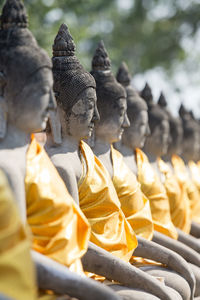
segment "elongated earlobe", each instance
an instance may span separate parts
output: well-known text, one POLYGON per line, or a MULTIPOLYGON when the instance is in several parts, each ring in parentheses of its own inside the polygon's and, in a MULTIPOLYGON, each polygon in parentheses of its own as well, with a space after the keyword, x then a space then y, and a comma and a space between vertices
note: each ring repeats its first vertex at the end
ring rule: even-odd
POLYGON ((6 79, 4 73, 0 71, 0 139, 2 139, 4 138, 6 134, 7 124, 7 103, 4 97, 4 89, 6 85, 6 79))
POLYGON ((49 124, 50 122, 51 131, 54 143, 57 145, 60 145, 62 143, 61 128, 60 118, 59 117, 57 109, 56 111, 54 110, 50 110, 49 115, 49 124))
POLYGON ((0 139, 3 139, 4 138, 6 134, 7 124, 7 104, 5 99, 1 96, 0 97, 0 139))

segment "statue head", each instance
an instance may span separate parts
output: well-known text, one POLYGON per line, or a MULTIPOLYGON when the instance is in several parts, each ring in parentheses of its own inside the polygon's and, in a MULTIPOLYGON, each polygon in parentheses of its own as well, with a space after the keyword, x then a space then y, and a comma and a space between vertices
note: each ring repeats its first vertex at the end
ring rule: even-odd
POLYGON ((130 122, 130 127, 125 128, 123 133, 122 140, 123 144, 132 149, 139 148, 143 148, 146 138, 150 133, 148 121, 148 117, 147 106, 146 102, 140 97, 138 92, 130 85, 131 79, 127 66, 123 61, 117 73, 117 79, 124 87, 126 91, 127 95, 127 112, 128 118, 130 122))
POLYGON ((158 104, 168 116, 169 121, 170 131, 169 145, 167 153, 167 154, 170 158, 173 154, 177 154, 180 155, 182 151, 182 147, 183 131, 181 119, 177 117, 172 116, 171 112, 167 109, 167 102, 165 97, 163 93, 161 92, 158 102, 158 104))
POLYGON ((3 138, 6 134, 6 124, 8 123, 20 130, 29 133, 39 131, 45 129, 49 110, 55 108, 55 103, 52 91, 53 81, 51 67, 51 62, 46 52, 39 47, 35 39, 27 27, 27 16, 21 0, 7 0, 3 8, 1 18, 0 41, 0 128, 0 137, 3 138))
POLYGON ((146 102, 148 107, 148 111, 149 125, 151 133, 151 134, 146 140, 145 147, 147 152, 156 156, 161 156, 165 154, 166 154, 168 148, 169 142, 169 123, 167 113, 162 110, 159 105, 153 102, 153 98, 152 95, 151 90, 148 84, 146 84, 144 88, 141 93, 141 94, 146 102))
POLYGON ((140 96, 145 100, 147 104, 150 103, 154 102, 153 101, 153 98, 152 91, 148 83, 146 82, 145 86, 141 92, 140 91, 140 96))
POLYGON ((95 129, 95 135, 111 144, 120 140, 125 127, 129 126, 129 123, 126 111, 127 110, 126 93, 124 88, 117 81, 112 73, 111 68, 111 63, 104 45, 102 40, 98 45, 98 46, 93 57, 92 64, 92 69, 91 73, 94 77, 96 81, 97 89, 96 87, 97 97, 97 105, 100 116, 100 121, 96 124, 95 129))
POLYGON ((179 114, 181 118, 182 122, 183 131, 182 148, 182 154, 183 158, 187 161, 191 160, 198 160, 199 158, 200 149, 199 130, 199 125, 197 120, 195 120, 193 113, 189 112, 184 106, 183 104, 182 104, 179 110, 179 114))
POLYGON ((75 55, 75 45, 67 26, 63 23, 60 27, 53 44, 53 59, 52 57, 53 64, 54 90, 57 102, 59 116, 62 127, 62 133, 72 136, 78 140, 90 137, 94 126, 94 122, 98 120, 99 117, 96 105, 96 84, 92 75, 84 69, 75 55))

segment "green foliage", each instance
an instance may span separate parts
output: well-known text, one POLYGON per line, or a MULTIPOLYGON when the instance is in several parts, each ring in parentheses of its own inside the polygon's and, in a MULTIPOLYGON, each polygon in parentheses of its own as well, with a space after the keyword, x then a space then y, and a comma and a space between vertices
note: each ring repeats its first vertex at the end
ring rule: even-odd
MULTIPOLYGON (((161 66, 167 71, 172 70, 175 63, 186 60, 186 52, 182 45, 182 40, 186 37, 193 37, 196 33, 200 24, 200 4, 198 0, 192 0, 188 1, 180 0, 112 0, 24 0, 29 16, 30 28, 36 37, 40 45, 46 49, 51 57, 51 48, 55 36, 61 23, 66 23, 69 27, 72 35, 77 45, 77 54, 85 66, 90 70, 91 59, 97 43, 100 39, 103 39, 110 56, 114 69, 118 67, 121 61, 125 59, 133 73, 142 72, 156 66, 161 66), (132 4, 128 9, 124 8, 120 6, 124 3, 132 4)), ((0 5, 2 5, 3 0, 0 0, 0 5)))

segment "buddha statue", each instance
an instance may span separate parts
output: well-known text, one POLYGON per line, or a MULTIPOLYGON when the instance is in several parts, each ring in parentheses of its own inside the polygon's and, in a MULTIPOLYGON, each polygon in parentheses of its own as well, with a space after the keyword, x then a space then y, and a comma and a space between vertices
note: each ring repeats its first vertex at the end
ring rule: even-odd
MULTIPOLYGON (((93 148, 94 152, 107 168, 111 177, 120 201, 122 209, 127 219, 135 232, 138 236, 139 247, 134 251, 134 255, 140 256, 156 260, 165 263, 162 259, 168 250, 158 246, 152 242, 144 240, 143 238, 151 240, 153 232, 151 212, 148 199, 143 194, 140 189, 140 185, 137 180, 136 177, 126 165, 121 154, 113 148, 112 143, 120 140, 122 135, 123 130, 128 131, 129 122, 126 113, 126 101, 124 94, 123 88, 115 79, 111 71, 111 64, 108 65, 109 59, 103 43, 100 43, 94 55, 92 63, 92 74, 96 80, 97 88, 97 105, 100 115, 100 121, 95 124, 95 144, 93 148), (141 251, 145 246, 148 251, 141 251)), ((169 279, 168 283, 170 286, 169 274, 164 273, 162 268, 151 266, 151 271, 154 269, 153 273, 160 277, 164 275, 169 279)), ((130 87, 126 92, 129 100, 127 105, 130 106, 131 100, 137 95, 130 87)), ((141 100, 138 107, 144 107, 144 112, 142 116, 146 117, 146 104, 141 100)), ((123 72, 124 78, 124 82, 130 82, 127 72, 123 72)), ((143 259, 143 270, 145 270, 145 262, 143 259)), ((129 157, 133 154, 133 150, 129 152, 129 157)), ((181 283, 180 290, 184 287, 181 283)), ((123 64, 121 70, 126 66, 123 64)), ((146 126, 144 131, 146 134, 146 126)), ((133 127, 130 130, 132 133, 133 127)), ((147 272, 150 270, 147 267, 147 272)), ((130 134, 128 138, 130 141, 130 134)), ((177 260, 177 265, 179 264, 177 260)))
MULTIPOLYGON (((156 181, 157 190, 153 190, 151 186, 150 190, 146 188, 149 186, 147 181, 148 177, 146 175, 146 183, 145 180, 145 170, 142 170, 142 164, 144 169, 144 163, 140 162, 140 168, 139 173, 140 181, 142 185, 142 189, 146 196, 148 191, 151 197, 165 200, 164 204, 167 205, 168 200, 168 208, 166 205, 165 208, 165 212, 167 207, 168 215, 168 221, 171 218, 170 213, 170 208, 168 196, 164 186, 162 180, 161 174, 158 165, 157 158, 166 154, 169 140, 169 131, 168 116, 166 112, 159 107, 159 105, 154 103, 152 97, 150 88, 147 84, 141 94, 146 101, 148 106, 149 124, 151 132, 151 136, 147 138, 144 149, 145 153, 148 154, 148 159, 146 155, 146 161, 147 165, 151 167, 154 175, 154 185, 156 181), (158 142, 160 139, 160 143, 158 142)), ((177 235, 178 241, 171 241, 165 237, 158 234, 154 235, 153 240, 177 252, 190 263, 190 267, 191 267, 196 277, 197 281, 199 280, 198 269, 196 266, 199 266, 199 256, 195 250, 199 248, 197 241, 193 239, 176 228, 177 235), (182 249, 180 252, 180 248, 182 249)), ((199 294, 198 283, 197 283, 196 294, 197 296, 199 294)), ((139 157, 136 159, 139 161, 139 157)))
MULTIPOLYGON (((136 268, 132 266, 128 263, 137 244, 137 239, 132 229, 121 210, 121 206, 111 179, 107 171, 99 159, 95 156, 90 148, 83 140, 90 137, 95 123, 100 119, 96 105, 96 84, 92 75, 85 71, 75 55, 75 46, 72 38, 66 25, 61 25, 53 45, 53 60, 54 90, 58 106, 56 123, 60 121, 61 127, 61 144, 56 144, 53 139, 53 135, 50 127, 47 132, 47 141, 46 148, 52 160, 65 183, 70 193, 79 205, 82 211, 87 218, 91 226, 91 235, 89 247, 87 252, 83 258, 83 265, 85 270, 107 278, 114 280, 124 285, 108 285, 118 292, 123 298, 130 299, 152 299, 155 297, 162 299, 174 299, 179 296, 176 292, 165 287, 156 279, 136 268), (137 292, 135 289, 141 289, 137 292)), ((123 97, 125 97, 125 93, 122 89, 123 93, 123 97)))
MULTIPOLYGON (((161 199, 159 199, 162 194, 158 192, 159 197, 153 197, 153 192, 156 196, 156 190, 154 185, 154 191, 152 188, 152 183, 155 183, 154 178, 155 174, 149 163, 146 155, 140 150, 137 148, 142 148, 147 135, 149 135, 150 130, 149 130, 147 110, 147 105, 144 101, 130 85, 130 80, 127 84, 128 73, 128 69, 126 65, 122 64, 117 75, 117 79, 123 84, 127 91, 127 112, 130 123, 130 127, 125 129, 120 143, 115 144, 115 147, 123 154, 124 160, 129 168, 136 174, 143 188, 148 188, 149 183, 149 199, 151 205, 151 201, 160 201, 161 199), (148 179, 145 186, 143 181, 146 177, 148 179), (132 90, 132 93, 129 91, 132 90)), ((158 232, 154 232, 153 240, 177 252, 187 260, 195 264, 195 259, 198 263, 199 259, 196 252, 177 241, 176 242, 164 236, 169 234, 169 229, 167 232, 165 224, 162 219, 165 211, 159 210, 161 205, 151 206, 153 219, 154 219, 154 213, 158 214, 159 212, 161 222, 157 223, 158 219, 154 223, 156 229, 165 235, 161 236, 158 232)), ((149 87, 145 92, 151 100, 153 98, 149 87)), ((162 199, 166 202, 166 197, 162 199)), ((167 221, 171 221, 169 217, 167 221)), ((158 181, 158 176, 155 177, 158 181)), ((159 183, 156 188, 159 188, 159 183)), ((165 222, 167 219, 165 216, 165 222)))
POLYGON ((76 205, 43 148, 35 141, 34 136, 30 141, 30 133, 45 130, 48 115, 54 111, 56 104, 52 89, 53 82, 51 61, 47 55, 37 44, 33 36, 27 27, 27 18, 24 6, 20 0, 7 0, 3 8, 1 18, 0 43, 0 116, 0 167, 2 171, 0 195, 1 218, 0 223, 1 257, 0 262, 1 270, 5 270, 1 277, 1 290, 4 294, 17 299, 36 299, 36 287, 32 262, 30 254, 30 244, 32 238, 32 257, 36 266, 37 276, 39 288, 46 290, 51 290, 57 294, 74 296, 83 299, 94 299, 94 293, 96 299, 120 299, 113 291, 77 274, 75 268, 82 269, 81 258, 87 249, 90 232, 90 227, 80 208, 76 205), (23 227, 27 226, 22 223, 28 223, 32 233, 31 238, 23 227), (12 279, 12 289, 8 283, 12 279))
POLYGON ((166 190, 169 201, 170 207, 170 212, 172 221, 175 226, 180 229, 178 238, 180 241, 181 235, 182 237, 181 231, 185 232, 187 235, 190 231, 191 225, 191 218, 190 205, 186 190, 184 185, 179 182, 173 172, 173 168, 171 164, 171 156, 176 153, 180 153, 181 145, 183 134, 182 125, 179 118, 174 118, 167 108, 167 102, 165 97, 163 93, 161 92, 158 102, 159 105, 168 116, 170 130, 169 141, 169 145, 168 150, 165 156, 165 161, 160 158, 158 160, 158 164, 159 170, 162 175, 162 180, 166 190))
MULTIPOLYGON (((191 227, 191 222, 193 219, 193 227, 197 228, 198 224, 194 223, 195 219, 198 220, 198 216, 200 212, 200 206, 198 202, 199 193, 198 188, 198 167, 192 159, 195 159, 195 155, 199 152, 198 145, 199 145, 198 130, 198 125, 191 113, 187 112, 182 104, 180 108, 180 115, 184 119, 183 126, 180 118, 173 118, 167 107, 167 101, 162 93, 158 102, 161 108, 168 114, 170 127, 171 140, 170 144, 172 144, 171 149, 171 157, 169 152, 165 159, 169 166, 172 167, 171 160, 172 160, 176 174, 172 174, 172 170, 168 169, 166 165, 164 167, 164 161, 160 165, 168 179, 167 178, 168 191, 174 189, 177 198, 178 194, 178 187, 175 188, 175 182, 178 182, 180 191, 182 195, 180 203, 180 213, 176 213, 179 219, 185 219, 186 224, 190 225, 185 227, 177 226, 177 227, 186 233, 190 233, 191 227), (183 158, 186 157, 185 160, 191 172, 191 179, 180 156, 181 150, 183 148, 182 154, 183 158), (181 211, 184 212, 185 209, 185 218, 181 217, 181 211), (192 145, 188 148, 188 143, 192 145), (190 161, 186 160, 190 157, 190 161), (169 180, 172 183, 169 185, 169 180), (184 147, 181 147, 182 143, 184 147)), ((200 251, 198 242, 191 238, 192 245, 188 239, 188 236, 184 235, 179 230, 179 240, 181 240, 190 246, 198 252, 200 251)), ((174 198, 171 193, 168 197, 170 202, 170 197, 174 198)))
POLYGON ((180 183, 185 186, 188 196, 190 203, 192 224, 191 227, 191 234, 197 237, 200 237, 199 217, 200 209, 200 205, 198 200, 199 196, 198 181, 198 168, 193 160, 195 160, 196 152, 199 152, 198 147, 199 142, 198 131, 198 125, 183 105, 180 106, 179 113, 182 121, 183 131, 183 137, 182 148, 183 150, 181 156, 175 155, 172 156, 172 164, 174 168, 176 176, 180 183), (189 148, 188 143, 190 146, 189 148))
POLYGON ((174 117, 171 113, 167 108, 167 102, 165 97, 163 93, 161 92, 158 102, 158 103, 162 109, 163 108, 164 110, 167 114, 169 119, 170 133, 170 137, 168 143, 168 148, 167 152, 163 157, 166 162, 171 166, 171 158, 173 154, 181 155, 182 151, 183 132, 182 123, 181 119, 178 117, 174 117))

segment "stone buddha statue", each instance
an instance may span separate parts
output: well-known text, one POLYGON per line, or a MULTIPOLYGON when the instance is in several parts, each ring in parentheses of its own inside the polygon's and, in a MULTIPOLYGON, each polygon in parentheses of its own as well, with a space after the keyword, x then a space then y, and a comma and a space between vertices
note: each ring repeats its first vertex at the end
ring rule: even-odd
MULTIPOLYGON (((199 195, 198 186, 198 167, 192 159, 195 159, 196 152, 199 152, 198 147, 199 143, 198 130, 198 125, 191 113, 187 112, 182 104, 180 108, 180 115, 183 119, 183 126, 180 119, 173 117, 167 108, 167 101, 162 93, 158 102, 160 106, 168 115, 169 119, 171 140, 170 144, 172 144, 171 149, 165 160, 168 161, 169 166, 172 166, 171 161, 172 160, 176 174, 172 175, 172 170, 169 170, 163 162, 161 168, 167 178, 167 190, 169 194, 168 198, 174 198, 175 194, 171 194, 173 188, 176 193, 176 199, 178 196, 178 187, 172 187, 177 181, 179 184, 181 202, 179 201, 180 212, 178 214, 174 208, 173 213, 177 215, 176 220, 179 224, 182 218, 185 223, 180 226, 176 226, 184 232, 190 233, 192 219, 193 223, 192 227, 197 229, 198 223, 193 222, 199 220, 200 206, 198 199, 199 195), (182 159, 177 155, 181 153, 180 149, 183 149, 182 156, 188 166, 189 170, 187 170, 182 159), (188 171, 191 171, 191 178, 189 178, 188 171), (185 217, 180 215, 185 211, 185 217), (188 148, 188 143, 192 145, 188 148), (171 184, 169 184, 169 180, 171 180, 171 184), (181 147, 182 143, 184 147, 181 147)), ((195 249, 199 253, 199 249, 198 242, 193 239, 193 243, 197 242, 196 248, 188 239, 188 245, 195 249)), ((187 236, 183 236, 179 231, 179 240, 181 240, 187 244, 186 240, 187 236)), ((174 199, 171 204, 174 205, 174 199)))
MULTIPOLYGON (((157 194, 161 200, 161 194, 164 201, 165 198, 165 205, 167 205, 168 196, 162 182, 161 174, 157 162, 157 158, 165 154, 166 153, 169 139, 168 137, 169 133, 169 124, 167 125, 168 120, 168 116, 166 112, 153 102, 151 91, 149 86, 146 85, 144 89, 141 94, 146 101, 148 106, 149 125, 151 132, 151 136, 147 138, 145 145, 144 151, 148 154, 149 160, 151 163, 152 171, 153 169, 158 189, 155 193, 152 188, 148 190, 152 195, 152 196, 157 194), (154 140, 156 145, 152 145, 154 140), (160 145, 158 141, 158 140, 160 140, 160 145), (160 189, 160 195, 158 192, 160 189)), ((160 236, 156 233, 153 238, 153 240, 158 242, 158 243, 166 246, 182 255, 190 264, 195 274, 197 280, 199 280, 198 273, 196 266, 199 260, 199 255, 193 249, 197 250, 198 246, 197 241, 177 229, 176 230, 178 234, 177 238, 180 240, 175 242, 174 240, 172 245, 170 240, 160 236), (178 250, 180 246, 183 252, 178 250), (179 241, 182 241, 181 244, 179 241)), ((144 193, 145 193, 146 186, 144 186, 144 181, 141 180, 142 185, 144 193)), ((200 294, 199 293, 198 285, 197 283, 196 295, 200 294)), ((170 208, 168 202, 168 214, 170 218, 170 208)), ((144 171, 140 173, 144 175, 144 171)))
POLYGON ((165 161, 160 158, 157 160, 158 164, 159 170, 162 175, 162 180, 166 190, 169 201, 171 218, 174 225, 180 230, 178 239, 180 240, 181 236, 182 236, 181 231, 185 232, 187 235, 190 231, 191 225, 191 218, 190 205, 186 190, 184 186, 178 182, 177 178, 173 172, 173 168, 171 164, 171 156, 176 153, 180 153, 181 145, 183 134, 182 125, 180 119, 173 117, 169 110, 167 108, 167 102, 165 97, 163 93, 161 92, 158 102, 159 105, 168 116, 170 130, 169 139, 169 145, 168 150, 165 156, 165 161))
MULTIPOLYGON (((127 93, 128 116, 131 124, 130 128, 125 129, 119 149, 123 154, 126 163, 130 165, 133 171, 137 174, 137 166, 136 157, 138 157, 140 162, 142 157, 145 158, 145 154, 138 148, 143 148, 146 137, 149 135, 150 131, 148 123, 147 105, 143 99, 139 95, 130 85, 130 80, 126 81, 125 79, 128 75, 128 69, 126 65, 122 64, 119 70, 117 75, 118 81, 122 83, 126 87, 127 93), (135 151, 137 156, 133 155, 135 151), (131 158, 134 163, 131 164, 131 158)), ((163 213, 162 206, 165 200, 166 204, 168 201, 163 192, 163 198, 158 199, 161 201, 160 206, 154 204, 155 199, 152 197, 150 188, 147 197, 149 197, 155 229, 160 232, 172 237, 176 237, 176 232, 174 226, 172 225, 169 210, 165 209, 165 213, 163 213)), ((150 177, 151 171, 150 166, 148 171, 150 177)), ((162 113, 161 116, 162 119, 162 113)))
POLYGON ((55 109, 56 105, 52 89, 53 82, 51 61, 48 56, 37 44, 33 36, 27 27, 27 18, 24 6, 20 0, 7 0, 2 11, 0 37, 0 125, 0 155, 1 181, 0 198, 1 218, 0 223, 1 257, 0 262, 1 270, 6 270, 2 274, 1 280, 2 292, 16 299, 36 299, 36 287, 34 283, 34 272, 30 255, 30 243, 32 239, 32 256, 36 266, 39 288, 46 290, 51 290, 58 294, 68 294, 83 299, 92 299, 96 298, 119 299, 111 290, 73 272, 77 268, 81 268, 81 258, 86 251, 90 232, 90 227, 80 208, 76 205, 43 148, 36 142, 34 138, 30 139, 30 133, 40 131, 45 129, 49 113, 55 109), (29 225, 33 237, 29 238, 21 220, 29 225), (11 279, 13 291, 9 285, 11 279))
MULTIPOLYGON (((124 160, 127 164, 138 177, 140 181, 143 188, 147 188, 149 183, 149 194, 148 194, 150 201, 158 201, 162 194, 158 193, 159 197, 153 197, 153 192, 155 196, 156 190, 154 185, 154 191, 152 188, 152 183, 156 183, 153 179, 153 174, 154 174, 145 154, 140 151, 136 148, 141 148, 144 144, 145 139, 149 132, 147 110, 147 106, 143 99, 140 98, 138 94, 130 85, 130 80, 126 80, 129 76, 127 66, 123 63, 121 66, 117 75, 118 80, 124 85, 127 90, 127 111, 128 117, 130 121, 130 127, 125 129, 122 137, 122 141, 116 145, 118 150, 123 154, 124 160), (144 185, 144 181, 145 177, 149 180, 144 185), (136 149, 136 155, 133 154, 136 149), (149 177, 151 173, 152 177, 149 177)), ((176 248, 174 245, 174 240, 172 245, 170 242, 170 239, 164 237, 165 243, 161 240, 158 239, 158 233, 154 232, 153 240, 157 241, 175 251, 181 255, 187 260, 195 263, 193 259, 197 254, 189 248, 184 245, 181 245, 180 242, 176 242, 176 248)), ((169 225, 167 232, 167 227, 162 219, 164 215, 161 209, 159 213, 160 206, 162 208, 162 204, 158 206, 151 206, 152 210, 152 214, 153 218, 155 213, 160 215, 160 221, 158 225, 158 218, 154 224, 156 226, 156 230, 158 230, 162 233, 169 235, 169 225)), ((152 98, 151 92, 148 87, 146 94, 152 98)), ((166 201, 166 197, 162 199, 166 201)), ((167 219, 165 215, 165 222, 167 219)), ((173 192, 172 196, 175 196, 173 192)), ((198 262, 198 257, 196 257, 196 258, 198 262)), ((159 188, 159 184, 157 188, 159 188)), ((168 220, 170 221, 170 217, 168 220)))
POLYGON ((196 154, 199 150, 198 149, 199 140, 198 131, 198 125, 197 123, 191 115, 182 104, 179 110, 179 114, 182 121, 183 131, 183 138, 182 147, 183 151, 181 155, 182 157, 175 155, 172 156, 172 164, 174 168, 176 176, 179 181, 185 188, 187 192, 188 197, 190 201, 191 215, 192 222, 191 227, 191 234, 199 238, 200 227, 199 229, 199 221, 200 205, 198 200, 199 196, 198 171, 198 167, 194 162, 196 154), (189 148, 188 144, 191 145, 189 148))
MULTIPOLYGON (((95 156, 90 148, 83 140, 90 137, 95 123, 100 119, 96 105, 96 84, 92 75, 85 71, 75 55, 75 45, 66 25, 61 25, 53 45, 53 60, 54 90, 58 106, 56 123, 60 120, 61 128, 61 144, 56 144, 53 139, 53 135, 49 127, 47 134, 47 141, 46 148, 72 196, 79 205, 91 225, 91 242, 88 250, 82 261, 85 270, 89 271, 121 283, 130 289, 120 286, 108 286, 117 289, 120 296, 130 299, 152 299, 157 296, 161 299, 169 299, 179 297, 174 291, 169 290, 154 278, 129 264, 128 262, 133 252, 137 245, 137 239, 132 229, 121 210, 121 206, 111 179, 107 171, 99 159, 95 156), (139 288, 141 291, 137 291, 129 288, 139 288)), ((122 88, 123 98, 126 94, 122 88)))
MULTIPOLYGON (((148 199, 142 193, 138 182, 135 176, 123 161, 122 155, 112 147, 112 143, 120 140, 122 135, 122 131, 129 131, 128 140, 134 142, 130 135, 133 129, 132 125, 130 132, 128 127, 129 123, 127 119, 126 110, 126 99, 124 99, 123 89, 113 76, 111 71, 111 67, 108 63, 108 56, 103 44, 101 42, 95 53, 92 63, 92 74, 95 78, 97 86, 97 105, 100 115, 100 120, 95 126, 95 145, 93 149, 95 153, 107 168, 111 177, 118 195, 124 214, 134 230, 140 237, 151 239, 153 231, 149 228, 152 221, 148 199)), ((168 250, 158 247, 154 243, 138 238, 139 245, 134 254, 162 262, 163 253, 168 250), (150 251, 140 251, 144 247, 150 251), (156 252, 157 256, 153 256, 156 252)), ((141 102, 137 103, 139 108, 145 111, 141 114, 145 121, 147 117, 147 106, 141 98, 141 102)), ((133 100, 137 93, 130 88, 127 91, 128 98, 129 100, 127 104, 129 108, 133 100)), ((133 149, 128 151, 129 165, 131 156, 133 156, 133 149)), ((155 268, 154 274, 164 275, 164 273, 159 273, 159 268, 155 268)), ((124 81, 130 83, 129 76, 124 76, 124 81)), ((146 136, 146 126, 144 123, 144 133, 146 136)), ((123 75, 129 75, 126 71, 123 75)), ((122 68, 124 68, 124 63, 122 68)))
POLYGON ((170 133, 170 138, 169 140, 167 153, 163 156, 165 161, 169 163, 170 161, 171 163, 171 158, 173 154, 181 155, 182 151, 183 132, 182 123, 181 119, 178 117, 174 117, 171 113, 167 108, 167 102, 165 97, 163 93, 161 92, 158 102, 159 105, 164 109, 167 114, 169 119, 170 133))

